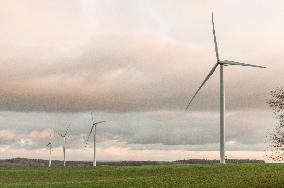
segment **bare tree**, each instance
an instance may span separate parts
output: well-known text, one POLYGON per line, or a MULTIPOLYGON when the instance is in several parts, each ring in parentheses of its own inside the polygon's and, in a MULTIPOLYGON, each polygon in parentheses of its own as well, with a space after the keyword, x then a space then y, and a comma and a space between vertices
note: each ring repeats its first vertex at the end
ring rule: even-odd
POLYGON ((284 87, 280 87, 271 91, 271 95, 270 99, 267 100, 268 105, 270 106, 273 111, 274 114, 277 121, 277 123, 273 131, 268 137, 270 143, 267 149, 266 156, 274 161, 283 161, 284 159, 284 87))

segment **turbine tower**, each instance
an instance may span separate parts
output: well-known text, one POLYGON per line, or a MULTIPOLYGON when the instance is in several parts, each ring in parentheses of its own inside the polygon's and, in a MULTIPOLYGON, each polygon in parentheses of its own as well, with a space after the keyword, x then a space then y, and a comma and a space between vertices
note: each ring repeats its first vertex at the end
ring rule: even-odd
POLYGON ((93 116, 92 112, 91 111, 92 121, 92 126, 89 133, 87 138, 86 145, 87 147, 87 144, 91 135, 94 129, 94 154, 93 165, 95 168, 96 164, 96 126, 101 123, 102 123, 106 122, 104 121, 95 122, 93 116))
POLYGON ((52 145, 51 138, 52 134, 52 130, 49 137, 49 143, 45 146, 48 147, 49 151, 49 165, 48 165, 50 168, 51 164, 51 159, 52 145))
POLYGON ((218 66, 220 66, 220 163, 225 164, 225 114, 225 96, 224 81, 224 77, 223 70, 224 66, 235 65, 245 66, 261 68, 266 68, 266 67, 248 64, 238 62, 234 61, 224 60, 220 60, 216 36, 215 31, 214 20, 213 11, 212 13, 212 18, 213 34, 215 47, 216 63, 210 71, 206 78, 205 79, 197 90, 189 101, 186 107, 186 110, 188 110, 192 102, 200 90, 213 74, 218 66))
POLYGON ((64 160, 63 165, 65 168, 66 164, 66 140, 67 134, 69 130, 70 125, 68 125, 68 128, 67 126, 66 130, 64 134, 58 133, 60 137, 61 136, 63 139, 63 148, 64 160))

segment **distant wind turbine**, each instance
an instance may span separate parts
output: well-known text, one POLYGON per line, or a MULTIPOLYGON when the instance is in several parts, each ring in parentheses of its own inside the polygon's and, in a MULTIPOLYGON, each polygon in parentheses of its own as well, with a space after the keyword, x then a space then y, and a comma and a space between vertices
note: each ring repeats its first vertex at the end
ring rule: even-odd
POLYGON ((91 135, 94 129, 94 154, 93 165, 95 168, 96 164, 96 126, 101 123, 102 123, 106 122, 104 121, 95 122, 93 116, 92 112, 91 111, 92 121, 92 126, 89 133, 87 138, 86 145, 87 147, 87 144, 91 135))
POLYGON ((52 145, 51 139, 52 135, 52 130, 49 137, 49 141, 47 145, 45 146, 49 148, 49 168, 51 165, 51 159, 52 145))
POLYGON ((66 139, 69 129, 70 125, 69 124, 67 128, 66 129, 66 130, 64 134, 58 133, 60 137, 64 138, 63 139, 63 147, 64 161, 63 165, 65 168, 66 164, 66 139))
POLYGON ((225 163, 225 115, 224 117, 225 111, 225 96, 224 83, 223 66, 234 65, 246 66, 253 67, 262 68, 266 68, 266 67, 248 64, 236 62, 237 61, 222 60, 222 62, 219 58, 219 55, 215 30, 213 12, 212 13, 212 20, 213 32, 215 48, 215 52, 217 61, 205 79, 197 90, 193 96, 189 101, 189 102, 186 107, 186 110, 188 110, 193 100, 196 96, 200 90, 213 74, 217 67, 220 66, 220 163, 226 164, 225 163))

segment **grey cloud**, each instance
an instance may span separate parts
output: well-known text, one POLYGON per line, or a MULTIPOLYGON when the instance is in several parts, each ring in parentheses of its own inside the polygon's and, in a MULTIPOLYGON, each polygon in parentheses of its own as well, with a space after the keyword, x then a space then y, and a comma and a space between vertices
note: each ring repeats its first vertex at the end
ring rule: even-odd
MULTIPOLYGON (((76 57, 55 60, 48 66, 44 66, 44 61, 39 64, 43 65, 36 72, 32 66, 36 66, 35 62, 26 70, 18 73, 9 80, 9 69, 7 75, 2 81, 2 88, 0 93, 2 110, 27 111, 88 111, 93 109, 104 111, 148 111, 164 109, 183 109, 188 99, 204 78, 211 65, 207 63, 208 67, 201 68, 195 65, 206 61, 202 57, 202 51, 194 50, 183 44, 172 42, 165 43, 160 47, 161 41, 170 39, 157 36, 144 36, 144 40, 139 39, 140 35, 130 38, 123 35, 110 38, 105 36, 99 39, 94 39, 95 47, 91 44, 84 47, 85 51, 76 57), (201 59, 197 60, 198 55, 201 59)), ((227 72, 227 104, 229 109, 252 108, 264 108, 266 99, 271 86, 263 83, 261 77, 269 81, 271 75, 260 70, 251 70, 229 67, 227 72), (234 76, 242 74, 242 78, 234 76), (254 75, 252 81, 250 73, 254 75)), ((216 72, 197 98, 193 105, 193 109, 198 110, 206 109, 216 110, 218 106, 218 72, 216 72)))
MULTIPOLYGON (((204 112, 195 113, 187 115, 180 112, 178 113, 174 113, 176 117, 170 118, 166 112, 162 118, 158 116, 145 118, 144 122, 140 124, 139 121, 144 121, 136 117, 136 123, 129 123, 126 127, 126 131, 117 132, 115 127, 109 130, 110 132, 114 131, 124 139, 129 144, 151 144, 174 145, 206 145, 215 143, 219 143, 219 119, 218 114, 214 113, 204 112)), ((229 142, 235 142, 239 144, 250 145, 264 143, 265 137, 268 131, 273 127, 274 123, 270 114, 258 111, 256 112, 248 111, 247 113, 232 112, 228 112, 233 114, 227 117, 226 140, 229 142), (259 117, 261 115, 264 117, 259 117)))
MULTIPOLYGON (((96 121, 104 120, 107 122, 97 128, 98 144, 101 147, 110 147, 109 143, 113 143, 116 146, 129 147, 133 149, 157 148, 166 149, 174 148, 188 150, 218 150, 219 136, 219 122, 218 113, 206 112, 197 112, 187 113, 175 111, 156 111, 158 112, 124 113, 111 113, 95 112, 96 121)), ((47 128, 52 128, 61 132, 66 128, 67 123, 71 123, 70 132, 71 136, 68 142, 68 147, 78 149, 83 148, 86 136, 91 126, 90 113, 63 113, 59 114, 51 113, 27 113, 2 112, 1 121, 2 126, 2 130, 7 130, 11 133, 18 136, 9 137, 9 139, 1 138, 1 143, 5 145, 11 145, 12 148, 17 147, 27 148, 31 150, 44 147, 45 143, 48 142, 48 133, 43 139, 41 132, 47 128), (32 131, 36 131, 36 134, 31 134, 32 131)), ((230 150, 241 150, 241 148, 255 150, 264 149, 265 139, 269 131, 273 129, 274 121, 269 112, 253 111, 245 112, 228 112, 226 131, 227 148, 230 150)), ((62 143, 59 137, 56 134, 53 140, 56 147, 60 147, 62 143)), ((89 147, 93 144, 90 141, 89 147)))

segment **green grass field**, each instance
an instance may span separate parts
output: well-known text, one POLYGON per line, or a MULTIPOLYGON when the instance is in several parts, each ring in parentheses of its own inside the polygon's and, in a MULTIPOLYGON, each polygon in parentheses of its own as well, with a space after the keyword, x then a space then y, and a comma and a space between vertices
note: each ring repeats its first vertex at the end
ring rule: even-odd
POLYGON ((71 167, 61 168, 57 167, 51 168, 0 168, 0 186, 3 187, 74 187, 113 187, 117 188, 134 187, 182 187, 253 187, 284 187, 284 165, 278 164, 229 164, 225 165, 215 164, 209 165, 163 165, 149 166, 127 167, 116 167, 100 166, 96 168, 85 168, 71 167))

